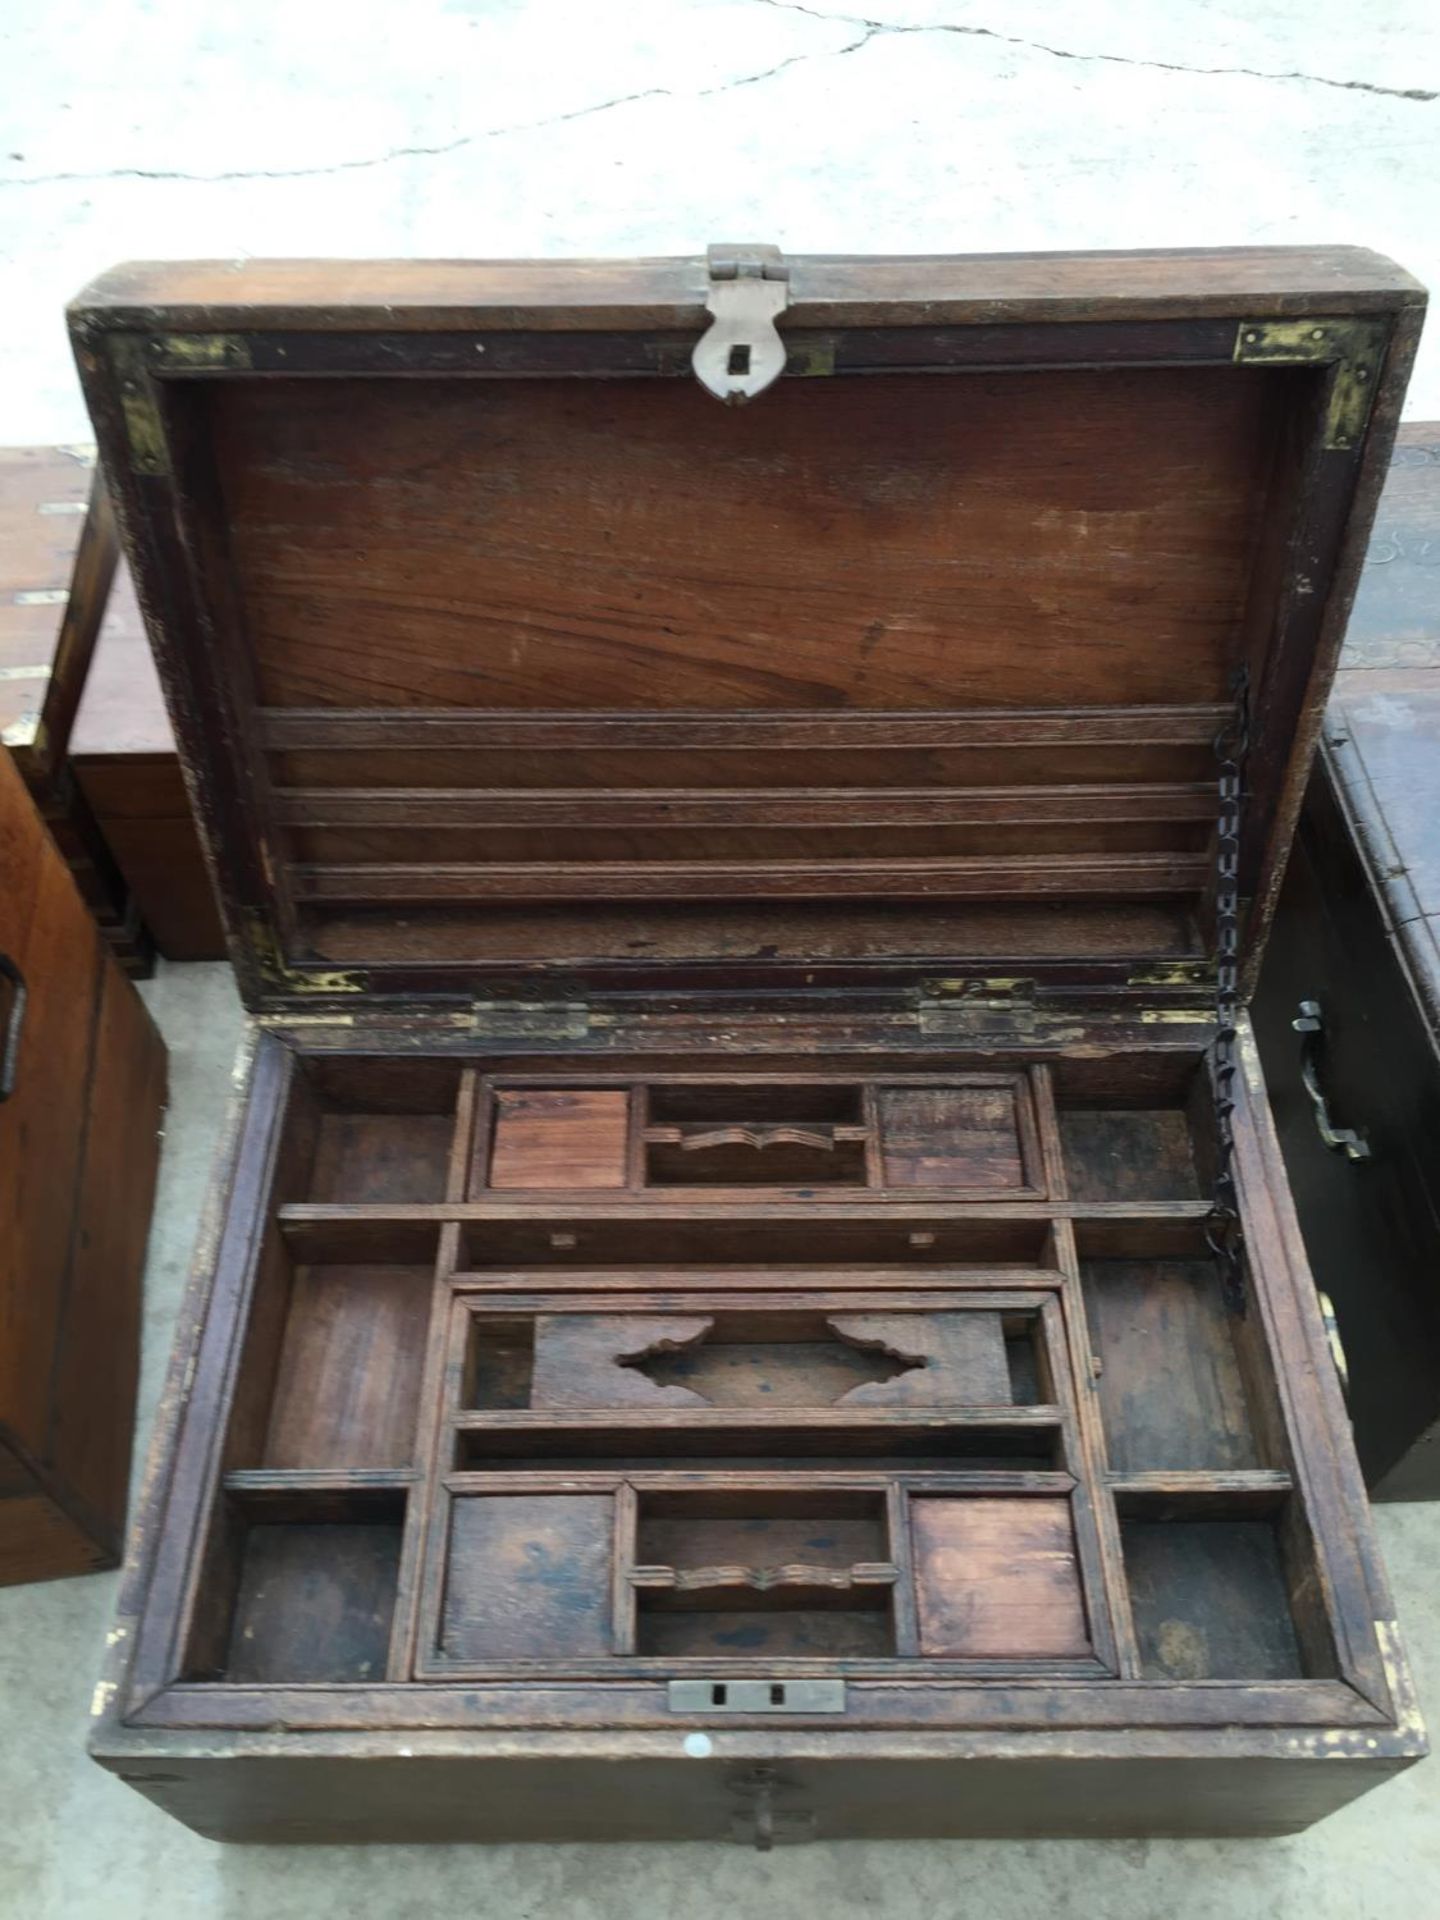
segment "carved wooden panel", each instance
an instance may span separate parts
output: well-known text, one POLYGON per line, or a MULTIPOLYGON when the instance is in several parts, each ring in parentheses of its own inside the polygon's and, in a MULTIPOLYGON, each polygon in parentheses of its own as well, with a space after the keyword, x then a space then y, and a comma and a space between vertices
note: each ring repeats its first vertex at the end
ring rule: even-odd
POLYGON ((906 1364, 892 1378, 857 1385, 844 1396, 845 1405, 1009 1405, 1012 1395, 1001 1317, 997 1312, 965 1311, 929 1315, 917 1313, 830 1316, 829 1324, 842 1339, 877 1348, 906 1364))

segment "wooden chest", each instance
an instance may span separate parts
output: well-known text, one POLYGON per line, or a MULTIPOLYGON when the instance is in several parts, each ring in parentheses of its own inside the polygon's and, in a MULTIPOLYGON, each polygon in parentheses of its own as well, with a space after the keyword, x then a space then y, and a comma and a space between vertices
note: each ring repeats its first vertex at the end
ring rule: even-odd
POLYGON ((789 262, 765 248, 633 263, 205 264, 117 269, 75 304, 74 341, 255 1023, 233 1131, 188 1299, 94 1740, 100 1760, 207 1835, 298 1840, 1287 1832, 1418 1758, 1424 1743, 1242 1003, 1258 963, 1420 321, 1421 290, 1360 250, 789 262))
POLYGON ((143 1272, 166 1094, 166 1050, 139 997, 114 960, 8 752, 0 749, 0 1586, 115 1566, 123 1545, 140 1347, 143 1272))
POLYGON ((109 944, 125 970, 139 977, 149 973, 154 961, 149 934, 99 821, 77 782, 70 752, 73 730, 111 594, 117 559, 116 528, 92 447, 0 448, 0 734, 109 944))
POLYGON ((175 743, 127 566, 119 559, 114 521, 92 447, 0 448, 0 550, 7 601, 0 593, 0 731, 112 949, 130 974, 149 974, 156 949, 174 961, 224 958, 224 940, 177 759, 175 743))

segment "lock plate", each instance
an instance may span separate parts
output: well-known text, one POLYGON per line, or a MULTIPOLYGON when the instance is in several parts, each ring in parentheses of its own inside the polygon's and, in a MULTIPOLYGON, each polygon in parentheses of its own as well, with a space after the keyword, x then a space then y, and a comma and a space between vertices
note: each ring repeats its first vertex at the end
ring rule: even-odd
POLYGON ((770 246, 715 245, 707 250, 709 286, 707 308, 714 320, 694 349, 691 362, 699 382, 714 396, 729 405, 744 404, 769 387, 786 368, 786 350, 774 322, 790 303, 789 268, 778 249, 770 246))
POLYGON ((842 1714, 846 1708, 846 1689, 843 1680, 789 1679, 783 1681, 687 1679, 669 1682, 668 1703, 671 1712, 715 1714, 842 1714))

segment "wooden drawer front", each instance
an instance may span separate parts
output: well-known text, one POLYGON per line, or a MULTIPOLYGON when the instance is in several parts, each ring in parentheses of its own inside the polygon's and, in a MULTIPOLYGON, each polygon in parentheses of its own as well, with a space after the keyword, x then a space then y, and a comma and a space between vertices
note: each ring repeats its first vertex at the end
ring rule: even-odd
POLYGON ((902 1196, 921 1189, 970 1197, 1040 1198, 1045 1194, 1032 1087, 1024 1074, 979 1074, 920 1082, 784 1078, 663 1078, 610 1086, 487 1082, 471 1192, 610 1189, 635 1195, 751 1199, 769 1190, 831 1200, 868 1192, 902 1196))

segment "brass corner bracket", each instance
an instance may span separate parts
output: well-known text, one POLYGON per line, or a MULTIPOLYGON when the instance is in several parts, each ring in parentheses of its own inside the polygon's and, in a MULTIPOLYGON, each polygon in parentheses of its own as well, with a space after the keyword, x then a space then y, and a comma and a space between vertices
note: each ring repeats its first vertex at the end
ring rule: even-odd
POLYGON ((1390 332, 1388 319, 1319 316, 1301 320, 1244 320, 1238 326, 1233 358, 1238 365, 1332 366, 1333 372, 1325 402, 1324 445, 1327 450, 1350 451, 1360 444, 1368 421, 1390 332))
POLYGON ((284 995, 325 996, 367 992, 369 984, 368 974, 354 970, 326 970, 294 967, 283 954, 271 920, 263 911, 251 909, 244 913, 240 928, 241 936, 259 980, 266 989, 284 995))

